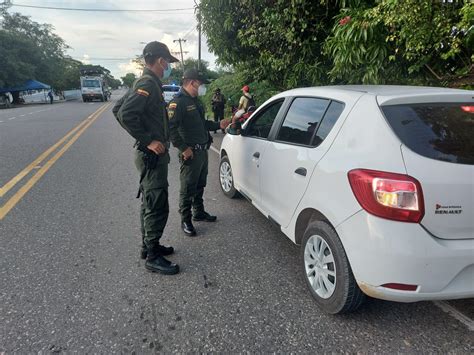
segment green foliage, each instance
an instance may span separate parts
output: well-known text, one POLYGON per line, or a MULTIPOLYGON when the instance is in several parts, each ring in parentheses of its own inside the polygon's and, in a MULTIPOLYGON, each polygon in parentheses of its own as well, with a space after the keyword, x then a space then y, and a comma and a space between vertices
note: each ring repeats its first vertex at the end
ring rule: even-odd
POLYGON ((128 87, 132 87, 132 86, 134 82, 137 78, 135 74, 133 73, 127 73, 125 76, 121 77, 121 79, 124 85, 128 87))
POLYGON ((406 0, 402 1, 382 0, 375 6, 370 6, 342 9, 332 30, 332 35, 327 39, 324 53, 333 58, 334 64, 329 74, 333 81, 349 83, 383 84, 406 83, 423 83, 443 85, 453 76, 470 70, 471 64, 472 47, 467 46, 467 38, 460 32, 469 30, 468 22, 460 16, 474 6, 466 3, 463 8, 461 3, 445 3, 434 1, 406 0))
POLYGON ((0 61, 2 67, 0 71, 0 87, 9 87, 18 85, 27 80, 35 76, 36 72, 36 68, 35 63, 40 60, 40 57, 33 42, 29 39, 22 36, 19 37, 12 33, 0 29, 0 61))
MULTIPOLYGON (((0 87, 10 87, 19 85, 29 79, 34 79, 50 85, 57 90, 80 88, 80 79, 79 67, 84 64, 65 55, 65 51, 69 48, 62 38, 53 33, 54 28, 48 24, 40 24, 33 21, 28 17, 15 12, 11 14, 6 11, 0 11, 0 62, 2 66, 0 73, 0 87)), ((115 85, 117 81, 111 76, 109 71, 105 68, 107 80, 115 85)))
POLYGON ((277 89, 267 81, 247 81, 248 77, 248 73, 242 72, 235 73, 237 74, 227 73, 222 75, 217 79, 211 82, 207 87, 207 94, 202 98, 206 108, 207 116, 212 116, 211 101, 214 91, 218 88, 220 88, 222 93, 226 99, 226 106, 225 117, 231 117, 231 105, 237 106, 242 95, 242 88, 245 84, 249 86, 258 106, 277 93, 277 89))
POLYGON ((336 83, 456 85, 456 80, 473 72, 472 61, 474 42, 474 4, 470 0, 449 2, 426 0, 243 0, 202 0, 200 7, 204 32, 208 40, 209 48, 218 56, 220 64, 233 66, 236 70, 250 73, 255 81, 266 80, 279 90, 302 86, 336 83))

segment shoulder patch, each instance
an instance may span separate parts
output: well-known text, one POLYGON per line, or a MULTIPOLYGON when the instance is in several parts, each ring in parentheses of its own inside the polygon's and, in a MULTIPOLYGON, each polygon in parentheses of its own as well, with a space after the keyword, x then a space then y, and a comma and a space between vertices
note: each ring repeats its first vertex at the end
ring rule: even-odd
POLYGON ((175 109, 177 107, 177 103, 174 102, 169 104, 169 109, 175 109))
POLYGON ((149 92, 143 89, 138 89, 137 88, 136 93, 139 95, 147 97, 150 95, 149 92))

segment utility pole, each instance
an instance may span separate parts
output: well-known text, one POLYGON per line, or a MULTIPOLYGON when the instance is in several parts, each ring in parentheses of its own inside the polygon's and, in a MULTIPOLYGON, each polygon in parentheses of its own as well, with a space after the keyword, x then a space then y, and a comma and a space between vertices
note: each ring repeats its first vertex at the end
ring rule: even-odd
POLYGON ((173 40, 174 44, 175 42, 179 42, 181 58, 181 61, 183 73, 184 73, 184 62, 182 46, 182 42, 186 42, 186 39, 182 39, 180 38, 176 40, 173 40))
POLYGON ((178 55, 181 56, 181 52, 184 56, 185 55, 189 54, 189 51, 171 51, 170 53, 174 55, 178 55))
POLYGON ((198 24, 198 70, 202 69, 201 68, 201 15, 200 11, 198 3, 197 5, 197 0, 195 0, 195 12, 197 16, 198 24))

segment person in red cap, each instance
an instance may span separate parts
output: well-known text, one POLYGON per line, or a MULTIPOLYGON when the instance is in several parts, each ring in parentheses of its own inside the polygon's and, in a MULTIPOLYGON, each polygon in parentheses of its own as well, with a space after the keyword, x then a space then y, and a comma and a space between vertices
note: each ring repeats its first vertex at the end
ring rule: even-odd
POLYGON ((248 85, 244 85, 242 89, 243 94, 240 99, 239 102, 238 111, 242 110, 247 113, 249 107, 251 106, 255 106, 255 102, 253 97, 254 96, 250 94, 250 90, 248 85))

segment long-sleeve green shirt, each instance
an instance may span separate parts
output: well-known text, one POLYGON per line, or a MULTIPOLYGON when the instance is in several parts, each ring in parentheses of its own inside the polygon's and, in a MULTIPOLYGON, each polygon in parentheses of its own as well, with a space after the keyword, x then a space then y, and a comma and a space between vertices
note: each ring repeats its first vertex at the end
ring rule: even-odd
POLYGON ((159 78, 150 70, 145 68, 142 77, 136 82, 124 101, 118 113, 122 123, 130 134, 142 145, 147 146, 155 139, 165 144, 169 142, 169 124, 166 110, 166 106, 161 89, 162 84, 159 78))
POLYGON ((198 98, 190 96, 184 89, 182 89, 170 102, 168 108, 168 112, 170 123, 170 133, 171 141, 175 147, 182 151, 197 144, 206 144, 209 140, 209 131, 220 129, 220 123, 211 121, 205 119, 205 110, 198 98))

